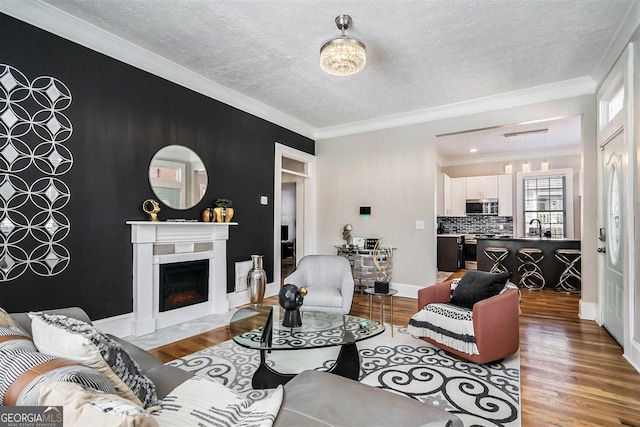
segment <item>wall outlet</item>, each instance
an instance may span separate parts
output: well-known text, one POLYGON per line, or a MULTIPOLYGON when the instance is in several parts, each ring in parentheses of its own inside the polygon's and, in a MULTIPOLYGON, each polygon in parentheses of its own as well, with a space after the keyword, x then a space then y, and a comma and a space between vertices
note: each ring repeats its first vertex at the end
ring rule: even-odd
POLYGON ((500 224, 499 227, 500 230, 503 230, 504 229, 504 225, 502 224, 500 224))
POLYGON ((416 223, 416 229, 423 230, 425 229, 425 222, 421 220, 417 220, 416 223))

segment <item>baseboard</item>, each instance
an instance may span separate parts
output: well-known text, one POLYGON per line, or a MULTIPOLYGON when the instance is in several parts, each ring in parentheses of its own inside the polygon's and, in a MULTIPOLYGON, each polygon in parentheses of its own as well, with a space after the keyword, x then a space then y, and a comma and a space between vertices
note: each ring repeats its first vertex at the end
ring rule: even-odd
POLYGON ((132 335, 132 329, 133 313, 129 313, 100 320, 92 321, 93 325, 101 331, 119 337, 124 337, 132 335))
POLYGON ((629 355, 625 354, 624 356, 627 361, 632 365, 634 369, 640 373, 640 343, 634 340, 631 340, 631 343, 629 355))
POLYGON ((420 286, 390 282, 390 288, 399 290, 396 296, 417 299, 418 295, 418 291, 425 286, 420 286))
MULTIPOLYGON (((248 290, 236 292, 226 294, 229 302, 229 307, 236 307, 250 303, 250 299, 249 295, 248 290)), ((279 286, 272 282, 267 284, 265 291, 265 297, 276 295, 279 291, 279 286)))
POLYGON ((579 318, 585 320, 596 320, 597 316, 597 303, 590 303, 586 302, 581 299, 579 303, 579 318))

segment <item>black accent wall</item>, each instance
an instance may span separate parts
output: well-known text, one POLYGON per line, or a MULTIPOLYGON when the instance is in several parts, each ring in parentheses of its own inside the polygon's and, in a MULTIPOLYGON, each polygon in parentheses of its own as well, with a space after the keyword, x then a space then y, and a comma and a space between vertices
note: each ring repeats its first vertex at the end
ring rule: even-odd
POLYGON ((0 13, 0 62, 17 68, 31 81, 40 75, 58 78, 70 89, 74 101, 65 113, 73 125, 73 134, 65 144, 74 156, 73 168, 62 178, 71 190, 71 200, 63 210, 71 225, 70 233, 62 243, 71 253, 70 265, 58 276, 40 277, 28 270, 17 279, 0 283, 0 306, 8 311, 38 310, 76 305, 83 307, 94 320, 132 312, 132 250, 128 220, 147 220, 141 207, 143 200, 155 197, 148 183, 148 163, 159 148, 172 144, 184 145, 195 151, 205 163, 209 178, 207 192, 203 201, 191 210, 179 211, 163 206, 159 216, 162 221, 168 218, 200 218, 201 211, 219 197, 233 200, 238 226, 230 227, 230 238, 227 244, 227 289, 233 291, 234 265, 236 261, 249 259, 251 254, 264 254, 264 264, 269 281, 273 280, 274 160, 276 142, 314 155, 314 141, 274 124, 7 16, 0 13), (260 205, 260 195, 269 196, 269 206, 260 205))

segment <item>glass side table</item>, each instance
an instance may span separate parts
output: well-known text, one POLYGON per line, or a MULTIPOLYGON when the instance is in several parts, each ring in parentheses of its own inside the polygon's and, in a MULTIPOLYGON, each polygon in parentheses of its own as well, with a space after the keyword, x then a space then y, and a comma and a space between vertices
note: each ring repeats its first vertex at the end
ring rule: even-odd
POLYGON ((389 293, 376 293, 374 288, 367 288, 364 292, 368 295, 369 299, 369 319, 372 320, 372 304, 374 296, 380 297, 380 312, 381 318, 380 323, 384 325, 384 302, 386 296, 390 303, 390 318, 391 332, 392 338, 394 333, 393 322, 393 296, 399 291, 396 289, 389 289, 389 293))

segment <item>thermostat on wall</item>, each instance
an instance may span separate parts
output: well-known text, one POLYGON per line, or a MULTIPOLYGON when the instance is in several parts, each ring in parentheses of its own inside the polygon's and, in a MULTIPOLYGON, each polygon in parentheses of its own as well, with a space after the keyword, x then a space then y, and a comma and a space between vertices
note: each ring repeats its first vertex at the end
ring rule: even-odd
POLYGON ((361 206, 360 209, 360 215, 370 215, 371 213, 371 207, 369 206, 361 206))

